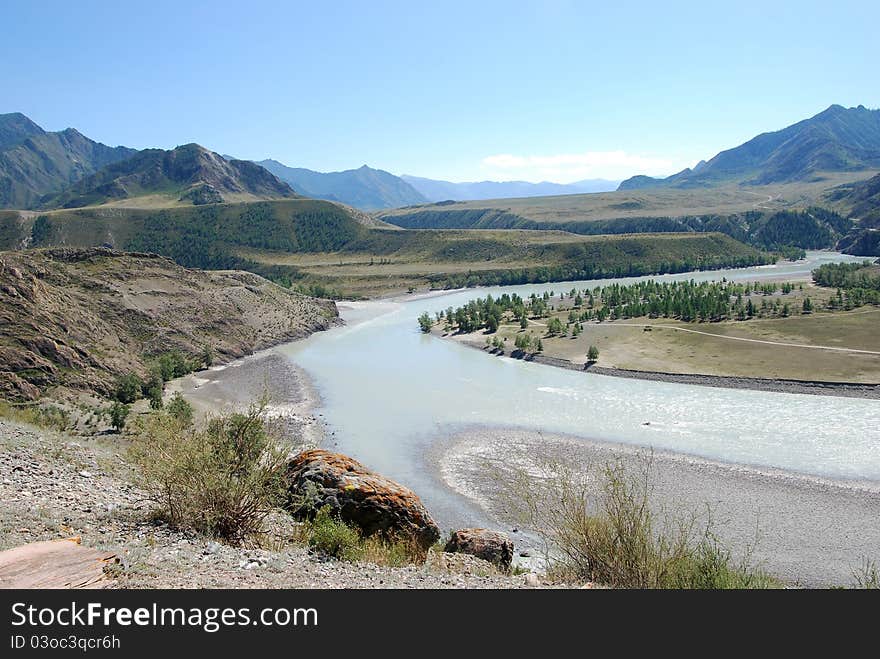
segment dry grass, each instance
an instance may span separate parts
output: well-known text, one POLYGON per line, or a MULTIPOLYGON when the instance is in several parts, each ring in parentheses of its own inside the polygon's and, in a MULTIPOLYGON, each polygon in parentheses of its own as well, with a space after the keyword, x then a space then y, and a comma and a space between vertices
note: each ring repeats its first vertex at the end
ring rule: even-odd
POLYGON ((252 405, 246 413, 235 413, 209 419, 205 428, 195 428, 185 419, 163 411, 152 414, 137 428, 129 455, 140 472, 140 483, 157 506, 156 515, 178 528, 187 528, 237 544, 247 543, 259 535, 268 516, 277 507, 283 492, 283 474, 288 459, 279 435, 269 424, 265 415, 265 400, 252 405))
POLYGON ((736 213, 758 208, 776 210, 808 205, 820 199, 823 192, 836 185, 871 178, 873 171, 842 173, 825 173, 823 181, 801 182, 760 186, 742 186, 732 184, 703 189, 674 190, 670 189, 640 190, 529 198, 468 201, 441 205, 430 205, 389 210, 377 214, 381 219, 393 221, 394 217, 420 210, 452 211, 482 209, 498 209, 532 221, 545 222, 583 221, 635 217, 652 217, 736 213))
POLYGON ((779 582, 749 563, 749 550, 739 562, 718 541, 713 532, 710 512, 701 515, 694 511, 657 509, 651 501, 651 464, 648 460, 639 472, 627 472, 620 463, 606 465, 594 474, 577 473, 561 462, 544 462, 540 477, 520 471, 508 491, 508 509, 518 512, 525 525, 538 531, 545 543, 549 573, 562 581, 589 581, 616 588, 715 589, 780 587, 779 582))
POLYGON ((60 408, 50 405, 16 404, 0 399, 0 418, 2 418, 21 423, 25 423, 44 428, 60 431, 67 430, 72 424, 68 413, 60 408))

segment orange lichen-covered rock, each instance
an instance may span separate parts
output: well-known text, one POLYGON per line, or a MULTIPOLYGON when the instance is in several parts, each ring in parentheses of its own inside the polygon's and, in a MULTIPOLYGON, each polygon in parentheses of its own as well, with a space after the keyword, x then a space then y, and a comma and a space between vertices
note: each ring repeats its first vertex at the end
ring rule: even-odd
POLYGON ((327 506, 345 522, 359 528, 365 535, 380 534, 390 537, 399 536, 413 537, 425 550, 441 537, 438 527, 417 495, 409 489, 371 470, 348 456, 323 450, 316 449, 303 452, 292 459, 287 469, 288 508, 293 515, 302 518, 310 517, 320 508, 327 506))

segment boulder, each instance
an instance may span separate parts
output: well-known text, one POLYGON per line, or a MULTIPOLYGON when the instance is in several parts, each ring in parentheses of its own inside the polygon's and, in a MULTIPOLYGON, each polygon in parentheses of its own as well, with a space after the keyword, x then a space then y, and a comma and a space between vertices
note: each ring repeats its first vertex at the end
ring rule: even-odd
POLYGON ((360 529, 364 535, 382 534, 387 537, 412 537, 426 550, 441 537, 438 527, 417 495, 407 488, 370 470, 348 456, 314 448, 299 454, 289 462, 287 469, 288 510, 297 518, 310 518, 320 508, 327 506, 345 522, 360 529))
POLYGON ((480 528, 471 528, 454 531, 446 545, 444 551, 450 553, 465 553, 475 556, 493 564, 500 569, 506 572, 510 572, 514 550, 513 542, 503 533, 480 528))

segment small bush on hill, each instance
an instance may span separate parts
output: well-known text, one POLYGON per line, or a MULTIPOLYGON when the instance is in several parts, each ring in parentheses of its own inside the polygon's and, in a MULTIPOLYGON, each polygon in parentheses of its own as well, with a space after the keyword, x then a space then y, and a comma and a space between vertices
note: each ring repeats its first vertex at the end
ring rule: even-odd
POLYGON ((282 478, 288 455, 282 447, 279 435, 267 422, 264 401, 254 404, 245 413, 232 413, 209 420, 204 429, 193 428, 190 420, 172 413, 173 399, 164 411, 153 413, 137 432, 131 451, 132 460, 140 468, 142 485, 159 508, 159 515, 177 527, 188 528, 238 544, 246 542, 261 531, 265 517, 277 506, 283 491, 282 478))
POLYGON ((329 507, 325 506, 317 510, 314 518, 305 524, 303 530, 304 540, 312 550, 331 557, 352 562, 360 561, 394 567, 425 563, 426 551, 412 538, 387 539, 376 535, 365 537, 356 529, 350 526, 332 514, 329 507))
POLYGON ((192 405, 184 399, 180 392, 175 392, 168 404, 166 409, 169 415, 185 427, 192 424, 194 417, 194 411, 192 405))
POLYGON ((125 404, 131 404, 141 398, 144 384, 138 376, 132 373, 117 377, 114 393, 114 399, 119 402, 125 404))
POLYGON ((130 406, 119 401, 115 401, 112 405, 109 412, 111 424, 118 433, 125 428, 127 418, 130 412, 130 406))

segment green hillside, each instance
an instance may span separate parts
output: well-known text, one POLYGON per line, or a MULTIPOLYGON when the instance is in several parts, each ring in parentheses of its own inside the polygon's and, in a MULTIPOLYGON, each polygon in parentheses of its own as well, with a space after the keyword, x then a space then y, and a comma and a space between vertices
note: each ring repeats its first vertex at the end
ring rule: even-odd
POLYGON ((846 253, 859 256, 880 256, 880 174, 869 179, 839 186, 829 191, 826 196, 827 202, 848 213, 856 223, 847 234, 840 239, 835 248, 846 253))
MULTIPOLYGON (((673 215, 650 215, 651 212, 663 213, 663 197, 675 197, 687 193, 646 191, 633 193, 618 193, 536 199, 530 204, 522 200, 496 200, 500 207, 481 207, 475 203, 450 203, 400 209, 376 215, 383 220, 408 229, 506 229, 561 230, 586 235, 686 232, 721 232, 741 241, 766 249, 778 249, 784 246, 793 246, 807 249, 828 248, 851 229, 851 222, 833 211, 815 206, 799 209, 773 209, 757 208, 753 196, 744 210, 730 212, 731 205, 719 204, 718 212, 684 213, 673 215), (613 207, 624 216, 601 218, 601 213, 613 207), (591 209, 602 219, 579 219, 591 216, 591 209), (584 212, 577 207, 583 196, 584 212), (616 203, 612 202, 614 194, 618 195, 616 203)), ((700 207, 698 200, 690 199, 700 211, 710 210, 712 206, 700 207)), ((683 206, 679 211, 689 210, 683 206)))
POLYGON ((721 234, 659 234, 604 236, 582 236, 559 231, 511 230, 415 230, 395 231, 371 229, 337 251, 308 254, 295 254, 249 250, 238 252, 244 258, 272 268, 294 268, 303 281, 321 290, 347 296, 368 297, 424 288, 456 288, 466 286, 511 284, 672 272, 773 263, 776 258, 721 234))
POLYGON ((56 210, 40 214, 0 213, 0 249, 64 245, 75 247, 106 246, 133 252, 156 252, 188 267, 249 270, 289 286, 321 295, 357 296, 374 295, 422 287, 445 287, 486 283, 511 283, 661 272, 767 263, 771 256, 721 234, 652 234, 636 236, 584 236, 558 231, 411 231, 382 227, 343 206, 322 200, 292 199, 276 201, 150 209, 107 207, 56 210))

